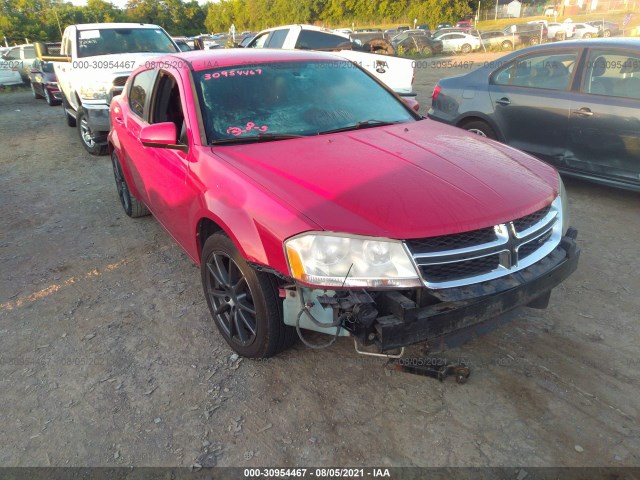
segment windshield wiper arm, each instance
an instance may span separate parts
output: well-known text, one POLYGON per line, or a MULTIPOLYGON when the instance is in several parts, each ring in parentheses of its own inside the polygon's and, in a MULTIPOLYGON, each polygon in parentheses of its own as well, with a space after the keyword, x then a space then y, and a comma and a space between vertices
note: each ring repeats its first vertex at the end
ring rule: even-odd
POLYGON ((391 125, 400 123, 402 122, 396 121, 384 121, 372 119, 369 120, 361 121, 349 126, 318 132, 318 135, 328 134, 360 129, 391 125))
POLYGON ((273 141, 301 138, 305 137, 305 135, 291 134, 267 133, 259 133, 257 136, 237 137, 224 139, 214 140, 209 143, 212 145, 226 145, 244 143, 255 143, 273 141))

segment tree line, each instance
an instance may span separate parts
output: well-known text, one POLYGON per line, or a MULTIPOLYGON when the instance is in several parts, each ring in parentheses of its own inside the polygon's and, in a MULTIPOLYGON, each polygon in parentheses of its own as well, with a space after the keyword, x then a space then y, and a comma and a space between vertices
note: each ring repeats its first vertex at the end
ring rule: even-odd
POLYGON ((400 23, 412 25, 414 18, 421 24, 433 25, 444 22, 454 22, 472 13, 476 0, 221 0, 200 5, 197 0, 128 0, 126 7, 121 9, 104 0, 89 0, 85 6, 77 6, 57 0, 0 0, 0 39, 4 45, 3 37, 10 45, 38 40, 45 41, 59 41, 65 26, 81 23, 122 22, 138 22, 159 24, 174 36, 183 35, 190 36, 208 32, 227 32, 233 23, 237 31, 250 30, 255 31, 274 26, 295 23, 319 24, 331 27, 356 27, 374 23, 400 23))

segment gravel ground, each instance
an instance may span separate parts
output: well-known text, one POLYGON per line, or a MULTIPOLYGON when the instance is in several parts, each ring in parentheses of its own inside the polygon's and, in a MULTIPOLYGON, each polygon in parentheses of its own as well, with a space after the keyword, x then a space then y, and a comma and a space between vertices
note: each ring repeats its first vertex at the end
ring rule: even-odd
MULTIPOLYGON (((465 359, 473 368, 469 383, 461 385, 386 370, 382 360, 358 356, 347 338, 327 350, 312 351, 300 344, 268 361, 247 361, 232 354, 211 322, 201 290, 198 270, 152 217, 133 220, 124 215, 118 202, 108 157, 93 158, 83 151, 75 130, 65 126, 60 108, 51 108, 22 91, 0 94, 0 287, 0 405, 0 466, 330 466, 640 466, 640 373, 639 273, 640 195, 567 179, 572 218, 583 251, 579 270, 553 293, 548 310, 520 309, 511 323, 446 354, 449 359, 465 359)), ((468 70, 469 65, 450 68, 430 64, 417 70, 416 89, 426 112, 430 91, 438 78, 468 70)), ((496 56, 479 54, 467 57, 477 65, 496 56)))

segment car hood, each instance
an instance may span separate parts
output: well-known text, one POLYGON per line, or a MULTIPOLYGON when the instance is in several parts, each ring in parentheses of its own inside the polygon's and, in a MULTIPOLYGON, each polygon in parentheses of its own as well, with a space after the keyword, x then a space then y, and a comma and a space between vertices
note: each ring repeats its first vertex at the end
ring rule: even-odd
POLYGON ((218 147, 212 147, 213 152, 261 185, 264 189, 287 203, 325 230, 400 239, 425 237, 462 232, 494 225, 529 214, 549 204, 558 193, 557 174, 553 168, 517 150, 446 125, 426 119, 418 122, 274 142, 218 147))

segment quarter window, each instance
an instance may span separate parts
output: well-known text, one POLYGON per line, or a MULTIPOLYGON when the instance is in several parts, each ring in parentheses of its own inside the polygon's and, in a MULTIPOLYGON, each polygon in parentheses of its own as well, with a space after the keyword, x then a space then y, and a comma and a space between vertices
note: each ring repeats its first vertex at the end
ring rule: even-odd
POLYGON ((590 94, 614 97, 620 97, 634 99, 640 99, 640 55, 628 52, 615 52, 599 50, 592 50, 587 65, 583 91, 590 94))
POLYGON ((144 118, 145 114, 146 102, 149 97, 157 72, 156 70, 147 70, 140 73, 134 78, 129 91, 129 105, 132 111, 141 118, 144 118))
POLYGON ((496 73, 493 78, 493 83, 499 85, 505 85, 546 89, 555 90, 567 90, 570 85, 570 81, 577 56, 575 52, 568 52, 549 55, 550 54, 531 56, 521 59, 507 66, 496 73))

